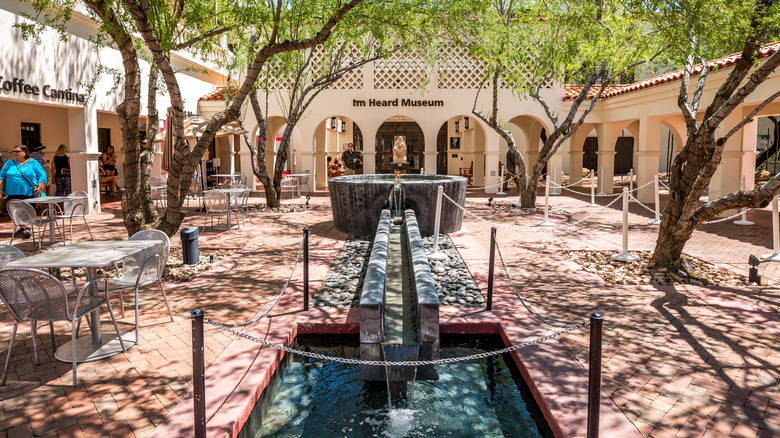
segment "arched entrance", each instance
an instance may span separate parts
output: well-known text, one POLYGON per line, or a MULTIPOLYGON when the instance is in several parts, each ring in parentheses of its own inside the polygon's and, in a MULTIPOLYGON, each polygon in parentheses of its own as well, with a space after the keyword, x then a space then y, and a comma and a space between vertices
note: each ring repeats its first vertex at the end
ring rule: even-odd
POLYGON ((407 160, 411 167, 411 173, 418 173, 424 162, 424 151, 425 149, 423 132, 419 125, 411 119, 403 116, 399 116, 389 119, 381 125, 377 131, 376 138, 376 173, 389 173, 393 172, 392 166, 393 148, 396 136, 404 136, 407 147, 407 160))

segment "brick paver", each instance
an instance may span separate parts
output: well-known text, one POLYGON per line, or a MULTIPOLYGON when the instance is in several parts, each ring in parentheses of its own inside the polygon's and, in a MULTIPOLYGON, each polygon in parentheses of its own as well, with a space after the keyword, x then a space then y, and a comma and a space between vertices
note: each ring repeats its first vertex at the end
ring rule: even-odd
MULTIPOLYGON (((542 216, 499 213, 487 206, 487 195, 469 194, 467 209, 504 226, 517 226, 515 230, 498 229, 498 241, 511 278, 529 304, 545 318, 578 322, 595 310, 605 313, 604 390, 643 436, 780 436, 780 337, 776 328, 780 326, 780 291, 772 285, 780 281, 779 263, 764 263, 760 269, 771 280, 769 288, 729 288, 610 286, 561 256, 561 249, 618 249, 620 245, 620 211, 612 207, 574 228, 557 230, 530 229, 542 216)), ((70 388, 70 365, 54 360, 48 329, 42 325, 39 334, 40 365, 34 366, 29 328, 20 327, 6 387, 0 388, 0 436, 148 436, 191 388, 190 328, 189 313, 199 307, 218 320, 248 321, 284 285, 297 253, 303 226, 310 226, 312 246, 323 243, 332 226, 327 198, 322 194, 311 199, 317 206, 302 213, 253 213, 253 224, 231 233, 210 231, 201 235, 200 247, 235 247, 240 252, 188 284, 165 284, 176 319, 170 323, 158 292, 151 288, 141 293, 141 344, 112 359, 78 365, 79 387, 70 388)), ((765 211, 748 214, 759 219, 756 227, 742 227, 728 223, 701 226, 685 249, 688 254, 746 273, 748 254, 772 253, 772 238, 765 211)), ((632 204, 630 249, 652 249, 657 228, 646 223, 653 215, 632 204)), ((125 238, 117 203, 108 205, 103 213, 88 217, 97 239, 125 238)), ((568 214, 550 216, 555 222, 574 222, 599 210, 585 207, 587 196, 553 197, 552 204, 568 214)), ((206 332, 206 362, 211 365, 234 338, 207 325, 206 332)), ((562 340, 579 362, 587 367, 587 332, 578 330, 562 340)), ((471 218, 464 219, 465 234, 487 247, 490 224, 471 218)), ((0 359, 5 357, 12 324, 5 308, 0 311, 0 359)), ((68 324, 60 323, 54 326, 58 345, 70 339, 68 324)), ((191 212, 185 225, 202 225, 203 213, 191 212)), ((132 328, 133 314, 130 310, 120 323, 124 331, 132 328)), ((9 236, 11 225, 0 222, 0 238, 9 236)), ((14 242, 28 253, 34 252, 31 241, 14 242)), ((464 258, 471 268, 484 261, 464 258)), ((76 240, 85 239, 85 232, 78 231, 76 240)), ((127 295, 128 309, 133 299, 127 295)))

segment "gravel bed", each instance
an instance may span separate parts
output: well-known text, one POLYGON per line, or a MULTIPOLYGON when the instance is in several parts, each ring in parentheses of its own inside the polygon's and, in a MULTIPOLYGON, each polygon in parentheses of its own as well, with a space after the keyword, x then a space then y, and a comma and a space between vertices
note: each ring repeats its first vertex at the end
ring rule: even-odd
MULTIPOLYGON (((531 208, 523 208, 516 206, 516 203, 508 203, 504 202, 498 203, 493 202, 490 206, 493 210, 500 212, 504 212, 517 213, 523 215, 527 215, 544 214, 545 210, 543 206, 531 208)), ((549 213, 563 215, 569 214, 569 212, 560 208, 550 207, 549 213)), ((543 196, 542 201, 543 203, 543 196)))
MULTIPOLYGON (((181 248, 172 248, 164 271, 162 280, 165 282, 171 282, 178 283, 190 281, 209 270, 223 260, 231 256, 238 251, 234 249, 201 249, 199 252, 199 264, 192 266, 183 264, 181 248), (210 261, 212 254, 215 258, 214 262, 210 261)), ((112 268, 98 268, 97 274, 108 278, 112 278, 116 277, 116 271, 112 268)), ((75 269, 77 281, 82 282, 86 281, 86 271, 83 269, 75 269)), ((63 280, 70 280, 71 270, 62 270, 59 277, 63 280)))
MULTIPOLYGON (((313 296, 313 307, 358 307, 363 275, 367 267, 373 240, 369 237, 350 236, 332 264, 325 278, 313 296)), ((449 256, 447 261, 431 261, 431 269, 441 306, 477 307, 485 306, 486 301, 448 236, 442 235, 439 240, 439 249, 449 256)), ((431 251, 433 237, 423 238, 426 250, 431 251)))
POLYGON ((652 252, 642 251, 634 251, 630 253, 640 256, 639 260, 630 262, 612 261, 611 256, 617 252, 611 251, 562 251, 586 270, 597 275, 610 284, 625 285, 651 284, 656 285, 671 285, 690 284, 700 286, 712 285, 717 286, 748 286, 748 278, 730 271, 692 257, 685 257, 679 269, 655 268, 647 268, 652 252))

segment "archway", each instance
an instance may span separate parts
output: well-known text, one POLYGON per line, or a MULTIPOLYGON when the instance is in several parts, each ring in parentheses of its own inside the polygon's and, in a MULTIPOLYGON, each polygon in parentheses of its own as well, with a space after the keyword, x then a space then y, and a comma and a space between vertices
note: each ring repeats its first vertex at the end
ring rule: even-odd
POLYGON ((393 147, 396 137, 404 135, 407 149, 407 161, 410 165, 410 173, 418 173, 424 164, 424 159, 425 143, 424 134, 420 126, 411 118, 404 116, 395 116, 388 119, 378 128, 375 141, 376 147, 376 173, 392 173, 393 147))

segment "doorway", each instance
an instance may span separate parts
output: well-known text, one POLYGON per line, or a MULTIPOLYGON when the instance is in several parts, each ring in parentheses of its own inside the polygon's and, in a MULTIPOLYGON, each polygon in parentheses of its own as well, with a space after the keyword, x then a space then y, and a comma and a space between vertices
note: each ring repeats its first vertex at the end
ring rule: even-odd
POLYGON ((411 167, 412 173, 418 173, 424 162, 424 136, 422 130, 416 122, 400 121, 390 121, 382 124, 377 131, 376 140, 376 173, 393 173, 392 162, 394 141, 396 136, 404 136, 407 148, 407 161, 411 167))

